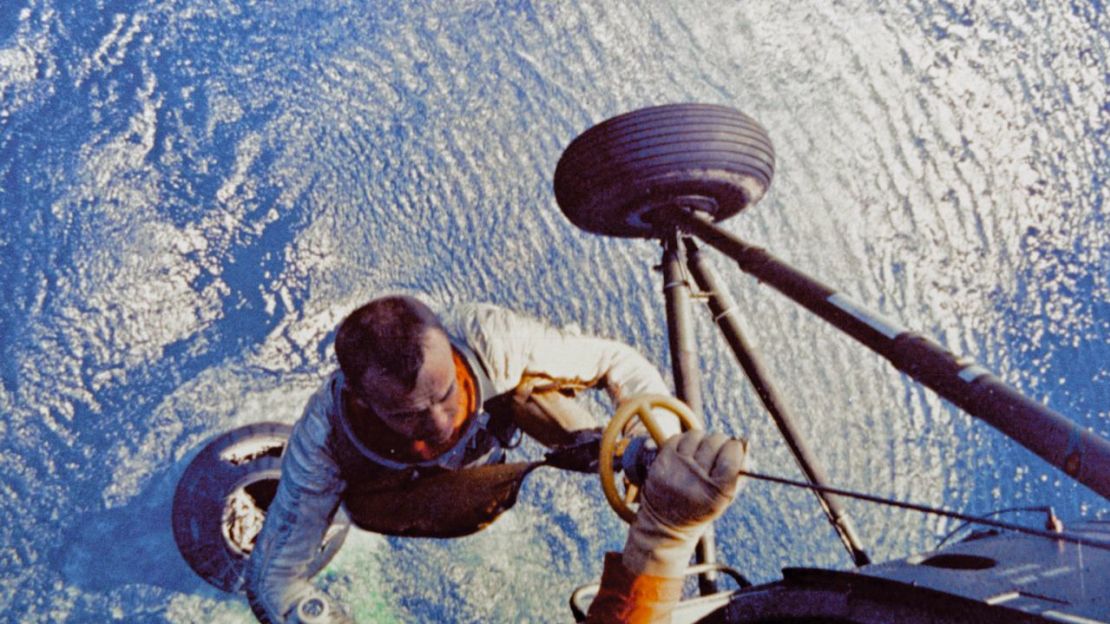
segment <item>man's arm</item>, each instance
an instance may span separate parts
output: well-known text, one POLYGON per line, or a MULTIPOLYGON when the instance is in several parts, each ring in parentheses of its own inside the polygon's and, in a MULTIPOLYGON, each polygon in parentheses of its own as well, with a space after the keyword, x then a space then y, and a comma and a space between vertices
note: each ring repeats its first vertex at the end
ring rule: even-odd
MULTIPOLYGON (((462 308, 444 320, 449 331, 458 333, 483 361, 498 393, 513 389, 525 375, 534 375, 585 386, 603 385, 615 406, 625 399, 642 393, 663 394, 670 393, 659 371, 634 348, 618 341, 582 334, 573 330, 559 329, 527 316, 493 305, 479 304, 462 308)), ((659 410, 659 422, 667 434, 679 432, 677 420, 668 413, 659 410)))
MULTIPOLYGON (((264 526, 257 539, 247 568, 246 589, 252 609, 260 622, 278 624, 297 621, 293 613, 301 601, 314 598, 328 602, 327 598, 309 582, 308 568, 317 555, 325 534, 338 507, 343 486, 337 466, 327 451, 326 443, 328 432, 327 410, 332 409, 330 381, 310 399, 304 414, 294 427, 282 458, 282 472, 274 499, 268 509, 264 526)), ((350 622, 339 609, 330 604, 334 618, 321 621, 350 622)))
POLYGON ((690 431, 678 436, 673 436, 664 444, 650 469, 641 496, 641 507, 630 529, 623 554, 607 554, 600 590, 589 610, 586 623, 646 624, 670 622, 671 614, 681 597, 682 577, 699 538, 711 522, 722 514, 737 494, 746 459, 746 443, 718 434, 708 434, 702 431, 690 431))

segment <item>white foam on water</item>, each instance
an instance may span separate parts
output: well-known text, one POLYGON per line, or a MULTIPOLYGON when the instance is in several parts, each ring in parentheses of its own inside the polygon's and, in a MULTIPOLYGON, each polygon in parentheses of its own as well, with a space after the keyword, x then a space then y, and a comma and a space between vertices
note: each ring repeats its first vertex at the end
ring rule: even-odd
MULTIPOLYGON (((382 6, 373 11, 318 4, 163 3, 158 6, 57 10, 48 2, 25 3, 0 48, 0 163, 3 266, 13 312, 3 315, 0 412, 0 604, 18 605, 20 621, 242 621, 250 617, 242 599, 215 594, 174 555, 167 514, 176 479, 198 444, 235 426, 266 420, 291 422, 334 363, 329 337, 347 311, 380 292, 420 293, 439 304, 484 299, 635 344, 663 368, 668 360, 656 243, 606 239, 578 231, 558 212, 550 179, 561 150, 577 133, 611 115, 662 102, 705 101, 736 106, 766 125, 778 153, 775 181, 763 202, 724 226, 826 282, 877 314, 939 340, 1088 426, 1105 432, 1110 376, 1105 369, 1110 236, 1105 224, 1104 18, 1052 5, 1013 7, 996 2, 946 10, 930 3, 742 4, 706 0, 639 7, 586 2, 512 7, 477 4, 382 6)), ((872 354, 715 258, 770 372, 835 485, 968 512, 1049 501, 1061 513, 1099 513, 1101 502, 998 434, 919 389, 872 354)), ((356 532, 318 581, 365 621, 566 621, 569 591, 599 576, 602 552, 619 548, 625 533, 589 478, 542 470, 529 477, 516 508, 478 536, 448 542, 388 539, 356 532)), ((753 482, 717 527, 721 556, 754 580, 771 580, 784 565, 850 565, 810 494, 753 482)), ((749 437, 761 470, 796 477, 794 462, 705 314, 700 316, 706 411, 711 426, 749 437)), ((954 525, 908 513, 847 503, 871 555, 880 560, 928 549, 954 525)))

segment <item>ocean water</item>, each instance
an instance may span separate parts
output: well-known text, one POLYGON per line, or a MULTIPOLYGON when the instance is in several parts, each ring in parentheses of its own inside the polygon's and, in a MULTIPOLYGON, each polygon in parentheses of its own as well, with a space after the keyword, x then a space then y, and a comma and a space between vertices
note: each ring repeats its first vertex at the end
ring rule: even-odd
MULTIPOLYGON (((415 293, 441 305, 482 299, 634 344, 663 369, 668 362, 657 243, 603 238, 574 229, 555 204, 550 180, 561 151, 579 132, 612 115, 663 102, 699 101, 734 106, 761 121, 777 148, 777 174, 766 199, 724 226, 870 307, 975 359, 1015 386, 1089 429, 1110 436, 1110 230, 1107 223, 1110 25, 1103 2, 1019 0, 800 0, 789 4, 714 0, 627 2, 89 0, 3 0, 0 15, 0 488, 0 620, 16 622, 250 622, 245 600, 210 588, 181 561, 169 532, 172 490, 198 445, 229 428, 264 420, 291 421, 333 363, 332 329, 351 308, 384 291, 415 293)), ((737 298, 748 330, 834 485, 972 513, 1049 503, 1065 518, 1106 517, 1108 503, 983 424, 961 413, 721 258, 716 264, 737 298)), ((566 601, 574 587, 598 578, 603 552, 621 547, 625 529, 603 502, 596 479, 541 469, 530 478, 515 509, 478 536, 452 541, 389 539, 356 531, 318 581, 364 622, 557 622, 571 619, 566 601)), ((754 482, 718 525, 719 557, 756 581, 772 581, 786 565, 849 567, 849 560, 809 493, 754 482)), ((760 470, 791 477, 799 471, 704 313, 698 324, 710 427, 749 437, 760 470)), ((956 522, 848 501, 866 548, 877 561, 929 550, 956 522)), ((1034 514, 1006 516, 1039 525, 1034 514)))

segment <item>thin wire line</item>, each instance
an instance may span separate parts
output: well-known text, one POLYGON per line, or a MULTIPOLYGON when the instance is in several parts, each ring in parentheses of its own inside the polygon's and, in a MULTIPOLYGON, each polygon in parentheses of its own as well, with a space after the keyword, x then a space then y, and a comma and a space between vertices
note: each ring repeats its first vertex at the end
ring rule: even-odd
POLYGON ((1110 550, 1110 542, 1096 540, 1064 532, 1054 532, 1026 527, 1010 523, 938 508, 884 498, 867 494, 826 486, 821 486, 771 475, 743 471, 739 474, 755 479, 772 482, 790 486, 821 491, 861 500, 920 512, 963 520, 970 523, 980 524, 1028 534, 1045 538, 1110 550))
MULTIPOLYGON (((1050 521, 1055 520, 1055 514, 1052 506, 1025 506, 1023 507, 1013 507, 995 510, 981 517, 988 518, 1008 513, 1027 512, 1040 512, 1048 515, 1050 521)), ((961 524, 947 533, 935 547, 939 549, 942 546, 958 532, 969 526, 970 522, 962 522, 961 524)))

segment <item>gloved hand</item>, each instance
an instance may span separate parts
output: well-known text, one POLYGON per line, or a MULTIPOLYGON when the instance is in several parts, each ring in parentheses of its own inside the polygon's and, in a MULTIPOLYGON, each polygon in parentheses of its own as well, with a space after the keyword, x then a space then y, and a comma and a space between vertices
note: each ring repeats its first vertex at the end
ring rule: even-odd
POLYGON ((328 595, 318 590, 314 589, 296 602, 286 617, 287 624, 355 624, 354 620, 345 614, 328 595))
POLYGON ((631 528, 623 553, 623 564, 631 573, 667 577, 682 576, 698 540, 712 521, 721 515, 738 493, 740 482, 739 472, 745 467, 747 442, 730 438, 720 433, 709 434, 703 431, 693 430, 667 439, 652 464, 640 496, 640 507, 631 528))

